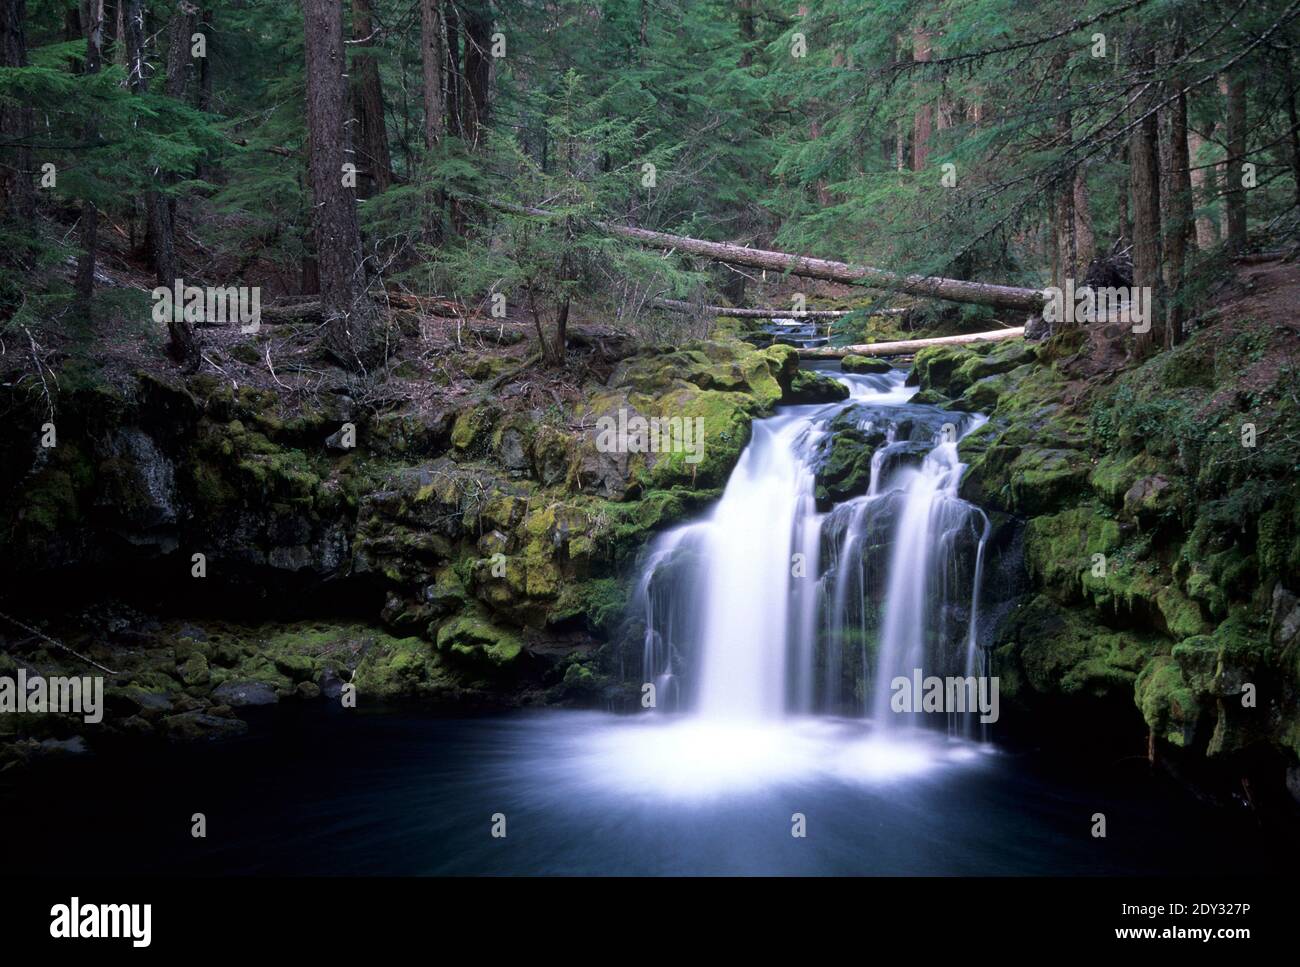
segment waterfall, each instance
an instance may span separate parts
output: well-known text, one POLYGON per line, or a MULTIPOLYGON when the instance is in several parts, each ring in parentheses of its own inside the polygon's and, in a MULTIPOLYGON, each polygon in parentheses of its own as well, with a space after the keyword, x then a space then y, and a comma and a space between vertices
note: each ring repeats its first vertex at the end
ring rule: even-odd
POLYGON ((889 728, 902 718, 890 710, 890 681, 920 668, 925 675, 975 675, 983 672, 978 644, 978 607, 989 521, 981 510, 956 496, 963 469, 957 454, 957 441, 984 422, 984 417, 907 403, 915 390, 905 386, 902 371, 880 376, 836 375, 851 390, 849 399, 837 404, 791 406, 753 424, 753 434, 715 507, 704 519, 665 532, 649 548, 634 594, 634 611, 644 620, 643 681, 654 683, 657 709, 690 711, 707 720, 772 720, 791 713, 870 716, 878 728, 889 728), (818 493, 819 476, 839 432, 854 431, 878 442, 870 462, 869 482, 857 494, 833 503, 818 493))

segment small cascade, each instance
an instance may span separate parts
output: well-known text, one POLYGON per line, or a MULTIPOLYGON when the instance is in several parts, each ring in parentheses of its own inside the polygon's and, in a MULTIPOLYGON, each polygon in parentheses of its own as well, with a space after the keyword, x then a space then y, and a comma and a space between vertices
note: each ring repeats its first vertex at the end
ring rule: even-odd
MULTIPOLYGON (((784 407, 777 415, 754 423, 753 434, 717 504, 706 518, 665 532, 649 548, 635 592, 634 608, 644 621, 643 681, 655 683, 657 709, 689 711, 707 719, 766 720, 789 714, 869 715, 883 729, 907 720, 890 709, 891 681, 920 669, 925 676, 983 675, 977 612, 990 522, 980 509, 956 496, 963 467, 957 456, 958 440, 985 422, 983 417, 907 403, 913 392, 900 372, 870 376, 835 374, 851 391, 844 403, 784 407), (818 477, 838 434, 847 430, 876 442, 867 485, 856 495, 832 504, 818 490, 818 477)), ((952 727, 972 735, 975 717, 967 714, 952 727)))

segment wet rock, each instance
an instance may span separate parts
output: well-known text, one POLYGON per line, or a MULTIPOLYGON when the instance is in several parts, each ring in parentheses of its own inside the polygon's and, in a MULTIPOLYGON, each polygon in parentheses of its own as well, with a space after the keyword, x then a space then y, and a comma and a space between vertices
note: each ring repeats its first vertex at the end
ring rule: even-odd
POLYGON ((850 354, 844 357, 841 362, 841 367, 844 372, 854 374, 883 374, 891 372, 894 367, 886 360, 879 357, 870 357, 850 354))
POLYGON ((160 721, 160 731, 170 742, 184 742, 211 741, 237 736, 247 731, 247 724, 236 718, 224 718, 200 712, 190 712, 184 714, 169 716, 160 721))
POLYGON ((251 681, 233 681, 224 683, 216 688, 212 693, 213 701, 233 707, 258 706, 275 704, 278 699, 274 687, 261 682, 251 681))
POLYGON ((1271 603, 1270 639, 1283 650, 1300 643, 1300 598, 1285 588, 1278 582, 1274 588, 1271 603))
POLYGON ((40 742, 40 753, 44 755, 58 755, 77 756, 87 754, 89 750, 85 739, 80 736, 74 736, 63 740, 51 739, 46 739, 40 742))
POLYGON ((805 404, 835 402, 848 398, 850 389, 841 382, 814 370, 800 370, 793 379, 789 390, 784 397, 785 402, 793 404, 805 404))
POLYGON ((333 667, 329 667, 322 672, 317 683, 321 694, 328 699, 337 700, 341 696, 344 683, 333 667))

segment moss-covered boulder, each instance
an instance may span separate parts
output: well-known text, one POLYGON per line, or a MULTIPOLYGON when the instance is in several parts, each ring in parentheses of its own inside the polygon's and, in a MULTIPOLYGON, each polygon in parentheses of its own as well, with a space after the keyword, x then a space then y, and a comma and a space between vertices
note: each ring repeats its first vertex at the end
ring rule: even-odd
POLYGON ((516 665, 524 654, 523 642, 515 633, 499 628, 478 614, 463 614, 442 625, 437 631, 436 643, 438 651, 452 660, 466 662, 496 670, 506 670, 516 665))
POLYGON ((795 374, 789 390, 782 401, 793 404, 807 404, 836 402, 849 398, 849 388, 842 383, 822 373, 812 370, 800 370, 795 374))
POLYGON ((854 374, 884 374, 892 371, 894 366, 885 359, 880 357, 872 357, 850 354, 842 358, 841 367, 844 372, 854 374))

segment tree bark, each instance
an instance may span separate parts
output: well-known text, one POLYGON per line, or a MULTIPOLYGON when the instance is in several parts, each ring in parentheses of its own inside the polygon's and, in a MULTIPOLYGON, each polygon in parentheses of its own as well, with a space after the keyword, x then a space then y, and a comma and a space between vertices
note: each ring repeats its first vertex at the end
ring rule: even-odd
POLYGON ((126 10, 129 0, 117 0, 114 4, 115 10, 115 25, 112 49, 112 60, 115 65, 125 68, 127 61, 126 38, 126 10))
POLYGON ((1227 250, 1231 255, 1244 251, 1246 244, 1247 222, 1247 206, 1246 189, 1243 183, 1247 141, 1246 136, 1247 113, 1245 84, 1238 73, 1227 78, 1227 91, 1226 132, 1228 153, 1226 195, 1227 250))
POLYGON ((205 56, 199 60, 199 89, 197 105, 200 111, 209 112, 212 106, 212 71, 210 65, 210 61, 214 39, 212 27, 215 15, 211 9, 204 9, 201 15, 201 22, 205 39, 205 56))
POLYGON ((797 349, 800 358, 841 358, 847 355, 880 356, 909 355, 929 346, 946 345, 962 345, 971 343, 1000 341, 1024 337, 1024 326, 986 332, 884 343, 863 344, 837 347, 805 347, 797 349))
POLYGON ((197 19, 197 7, 185 0, 180 1, 169 25, 169 44, 166 65, 165 93, 176 100, 185 102, 189 76, 192 69, 191 38, 195 30, 197 19))
POLYGON ((1212 203, 1215 187, 1212 167, 1202 167, 1205 163, 1202 159, 1201 152, 1206 142, 1203 136, 1193 130, 1188 133, 1188 154, 1189 162, 1193 169, 1190 173, 1190 183, 1193 190, 1193 200, 1194 208, 1203 212, 1195 218, 1195 238, 1197 247, 1202 251, 1208 251, 1217 243, 1217 235, 1213 219, 1204 212, 1212 203))
POLYGON ((1078 170, 1075 175, 1073 190, 1073 200, 1075 235, 1076 264, 1084 274, 1094 258, 1096 253, 1095 235, 1093 227, 1090 202, 1085 176, 1083 170, 1078 170))
POLYGON ((447 119, 446 129, 453 137, 462 137, 464 133, 461 109, 461 93, 463 77, 461 69, 460 17, 455 2, 447 2, 443 7, 443 11, 447 41, 447 93, 446 97, 447 119))
MULTIPOLYGON (((915 113, 913 123, 912 156, 912 170, 921 171, 928 162, 929 144, 933 129, 933 106, 928 102, 918 107, 915 113)), ((931 35, 921 30, 915 30, 913 34, 913 59, 917 62, 928 62, 931 58, 931 35)))
MULTIPOLYGON (((382 88, 377 58, 369 53, 352 56, 350 75, 352 81, 353 108, 356 121, 356 155, 358 167, 364 169, 361 181, 365 196, 382 193, 392 185, 391 159, 387 139, 382 88)), ((354 46, 361 48, 374 48, 373 25, 371 11, 371 0, 352 0, 354 46)))
MULTIPOLYGON (((147 227, 147 246, 158 285, 169 287, 174 286, 177 275, 172 219, 168 201, 158 189, 152 188, 144 192, 147 227)), ((148 67, 145 55, 144 9, 142 0, 128 0, 125 21, 125 42, 127 53, 128 82, 133 92, 141 96, 148 91, 148 67)), ((168 320, 169 352, 178 361, 196 365, 199 358, 199 349, 192 326, 177 312, 168 320)))
MULTIPOLYGON (((1187 104, 1181 74, 1175 74, 1170 83, 1177 93, 1168 108, 1169 116, 1168 134, 1169 156, 1165 193, 1167 212, 1165 243, 1166 278, 1168 298, 1168 312, 1165 343, 1167 347, 1173 347, 1182 341, 1184 310, 1179 303, 1184 276, 1186 256, 1193 226, 1191 185, 1187 130, 1187 104)), ((1185 42, 1181 34, 1174 40, 1173 61, 1179 62, 1185 54, 1185 42)))
MULTIPOLYGON (((447 130, 448 67, 447 33, 442 0, 421 0, 421 30, 424 120, 423 133, 426 150, 431 155, 442 142, 447 130)), ((445 198, 440 191, 430 193, 426 201, 425 237, 426 243, 433 244, 440 240, 442 229, 442 213, 445 207, 445 198)))
MULTIPOLYGON (((13 165, 0 169, 0 197, 5 203, 6 213, 21 223, 29 225, 34 221, 36 208, 35 193, 31 178, 31 152, 28 144, 32 129, 33 113, 31 107, 24 105, 9 105, 0 109, 0 136, 17 143, 9 155, 13 165)), ((0 66, 8 68, 22 68, 27 66, 25 27, 26 0, 5 0, 0 11, 0 66)))
POLYGON ((1297 109, 1295 77, 1290 52, 1282 52, 1281 57, 1283 66, 1285 85, 1287 90, 1286 103, 1290 125, 1289 144, 1294 186, 1293 205, 1300 209, 1300 113, 1297 109))
MULTIPOLYGON (((1147 116, 1133 128, 1129 143, 1130 188, 1132 197, 1134 287, 1150 289, 1152 310, 1148 331, 1137 334, 1136 355, 1144 356, 1163 344, 1163 316, 1160 297, 1161 241, 1159 184, 1158 117, 1152 109, 1157 102, 1159 86, 1153 81, 1147 81, 1145 91, 1138 96, 1134 108, 1137 117, 1147 116)), ((1136 66, 1149 74, 1154 68, 1153 50, 1148 46, 1140 49, 1136 66)))
MULTIPOLYGON (((89 314, 90 302, 93 295, 98 243, 98 210, 93 200, 86 199, 82 205, 80 227, 81 254, 78 261, 75 279, 75 289, 76 299, 83 313, 89 314)), ((99 73, 102 64, 103 26, 104 13, 103 0, 85 0, 82 21, 84 25, 87 48, 83 71, 88 74, 99 73)), ((86 127, 86 139, 89 144, 97 137, 97 129, 92 120, 86 127)))
POLYGON ((421 0, 423 91, 425 116, 424 123, 424 137, 426 149, 432 150, 442 141, 446 128, 447 80, 446 27, 442 12, 443 0, 421 0))
MULTIPOLYGON (((1075 255, 1074 224, 1074 172, 1070 170, 1062 174, 1054 186, 1052 194, 1051 224, 1053 233, 1052 285, 1063 289, 1069 279, 1077 278, 1075 255)), ((1057 100, 1064 103, 1055 120, 1055 146, 1063 152, 1068 151, 1072 140, 1072 113, 1068 106, 1069 89, 1065 81, 1057 89, 1057 100)), ((1048 71, 1055 76, 1064 78, 1068 57, 1067 51, 1059 51, 1053 58, 1048 71)), ((1059 325, 1064 328, 1073 324, 1063 321, 1059 325)))
POLYGON ((741 51, 739 62, 740 68, 748 68, 752 66, 754 61, 754 42, 756 37, 754 4, 755 0, 738 0, 739 31, 741 43, 741 51))
POLYGON ((936 277, 905 275, 882 269, 767 250, 753 249, 729 243, 718 243, 602 222, 597 225, 602 231, 652 247, 681 251, 728 263, 829 281, 860 285, 950 301, 983 305, 1010 310, 1041 311, 1044 302, 1042 290, 936 277))
POLYGON ((376 308, 367 297, 364 260, 355 202, 352 192, 343 186, 343 165, 349 161, 346 64, 341 0, 304 0, 310 181, 312 190, 315 240, 321 299, 327 325, 326 348, 342 365, 355 371, 364 371, 382 359, 383 335, 376 308))
MULTIPOLYGON (((777 318, 804 319, 830 319, 846 317, 852 314, 852 310, 832 310, 812 309, 796 312, 790 308, 768 307, 743 308, 714 305, 699 305, 685 301, 666 299, 655 299, 652 304, 656 307, 673 312, 744 318, 773 319, 777 318)), ((899 315, 911 310, 904 308, 888 308, 869 313, 869 315, 899 315)))
POLYGON ((463 135, 466 141, 475 146, 479 144, 484 135, 489 113, 489 86, 491 66, 490 49, 492 28, 488 12, 482 5, 476 4, 471 8, 465 30, 465 42, 464 71, 465 81, 462 113, 463 135))
MULTIPOLYGON (((726 242, 713 242, 606 222, 594 222, 600 231, 654 248, 679 251, 726 263, 853 285, 858 285, 963 303, 979 304, 1008 310, 1041 311, 1045 302, 1042 290, 929 276, 905 275, 887 270, 775 251, 750 248, 726 242)), ((487 204, 502 211, 538 217, 556 217, 554 212, 485 199, 487 204)))

